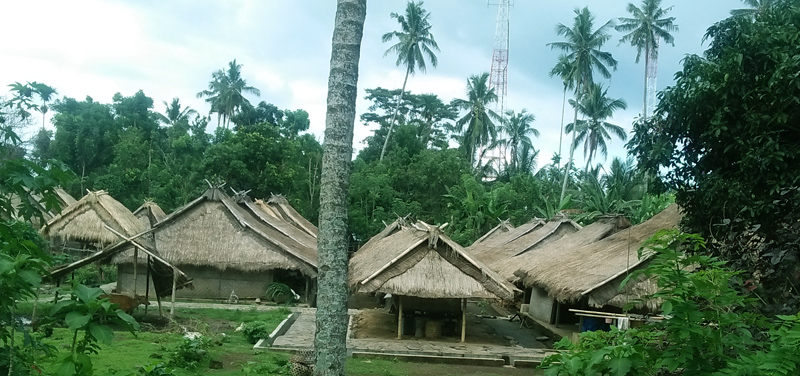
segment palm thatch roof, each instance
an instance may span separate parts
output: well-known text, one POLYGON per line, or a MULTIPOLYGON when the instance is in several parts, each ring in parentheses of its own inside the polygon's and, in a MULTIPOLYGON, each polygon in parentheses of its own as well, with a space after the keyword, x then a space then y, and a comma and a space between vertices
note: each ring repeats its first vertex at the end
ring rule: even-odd
POLYGON ((631 225, 626 218, 619 216, 601 218, 595 222, 584 227, 579 226, 570 220, 566 225, 563 217, 550 222, 538 230, 529 237, 525 237, 505 245, 512 250, 519 250, 514 255, 501 259, 489 265, 502 276, 508 280, 515 283, 519 281, 519 272, 529 270, 543 259, 551 259, 561 257, 565 250, 572 249, 597 241, 631 225))
MULTIPOLYGON (((294 241, 300 243, 305 246, 313 249, 317 249, 317 239, 313 236, 281 218, 264 210, 260 205, 247 196, 247 192, 234 192, 233 200, 238 203, 241 208, 255 218, 268 227, 280 233, 294 241)), ((270 207, 266 210, 272 210, 270 207)))
POLYGON ((490 230, 478 239, 474 241, 472 245, 479 244, 490 239, 493 239, 506 233, 514 229, 514 227, 508 219, 504 219, 506 220, 501 220, 499 224, 490 230))
POLYGON ((160 206, 153 201, 147 200, 138 208, 133 212, 134 216, 140 219, 148 228, 152 226, 166 217, 166 214, 160 206))
POLYGON ((367 293, 379 291, 404 296, 411 296, 423 298, 497 298, 509 300, 513 299, 515 292, 519 291, 482 263, 469 256, 464 249, 441 232, 439 227, 428 225, 422 222, 409 226, 401 225, 396 221, 374 240, 367 243, 351 258, 348 283, 352 291, 367 293))
MULTIPOLYGON (((316 249, 289 237, 264 223, 242 208, 221 190, 217 188, 210 188, 203 195, 167 216, 152 227, 158 252, 167 260, 178 265, 209 266, 224 270, 231 268, 244 271, 261 271, 275 269, 297 270, 309 276, 316 276, 317 260, 316 249)), ((131 252, 113 258, 112 263, 123 263, 132 262, 131 252)))
MULTIPOLYGON (((9 200, 11 212, 2 214, 9 214, 6 219, 18 219, 18 215, 21 208, 25 203, 39 212, 40 212, 45 223, 49 221, 60 212, 48 207, 55 203, 47 203, 42 196, 34 193, 27 194, 27 201, 23 203, 22 198, 16 194, 11 194, 7 196, 9 200)), ((55 193, 54 197, 61 211, 77 201, 64 190, 60 187, 56 187, 53 191, 55 193)), ((32 224, 37 228, 42 227, 39 219, 33 217, 32 224)))
POLYGON ((256 200, 256 205, 265 210, 289 223, 313 237, 316 238, 318 233, 318 228, 300 214, 292 207, 284 196, 273 194, 266 203, 262 200, 256 200))
POLYGON ((546 222, 538 218, 533 218, 528 222, 518 227, 510 227, 510 224, 506 225, 500 224, 465 249, 470 253, 474 253, 476 250, 497 247, 512 241, 527 234, 544 225, 546 222))
POLYGON ((581 229, 580 225, 568 218, 564 217, 558 217, 540 226, 534 227, 531 231, 521 234, 506 242, 497 245, 489 246, 493 242, 489 241, 482 245, 473 245, 468 250, 473 256, 487 265, 493 270, 499 273, 505 280, 512 280, 514 271, 518 268, 510 267, 500 268, 503 262, 515 256, 524 254, 532 250, 557 240, 565 236, 576 232, 581 229))
MULTIPOLYGON (((537 262, 525 265, 525 269, 517 273, 526 285, 538 286, 546 290, 548 294, 560 302, 573 302, 586 298, 591 306, 598 307, 608 304, 621 306, 624 302, 642 297, 656 288, 651 280, 642 280, 629 283, 624 291, 619 291, 619 283, 629 272, 645 266, 652 254, 645 250, 641 259, 637 256, 637 251, 645 241, 659 230, 677 227, 682 217, 676 204, 672 204, 664 210, 647 221, 611 235, 600 240, 574 248, 561 248, 557 255, 538 251, 531 254, 537 256, 537 262)), ((648 307, 653 309, 653 303, 648 301, 648 307)))
POLYGON ((47 237, 64 241, 75 241, 93 244, 100 247, 112 244, 121 240, 120 236, 104 227, 107 225, 125 236, 130 237, 147 229, 126 207, 112 197, 106 191, 100 191, 90 192, 78 201, 68 206, 59 214, 53 218, 40 231, 47 237))

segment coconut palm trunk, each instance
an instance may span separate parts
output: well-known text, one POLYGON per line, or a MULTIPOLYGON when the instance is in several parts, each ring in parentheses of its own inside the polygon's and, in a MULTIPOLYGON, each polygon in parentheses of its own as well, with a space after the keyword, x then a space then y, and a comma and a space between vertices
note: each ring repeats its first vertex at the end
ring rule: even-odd
POLYGON ((398 114, 400 105, 401 105, 410 71, 410 69, 407 69, 406 73, 399 98, 394 111, 390 122, 390 126, 383 145, 380 156, 379 161, 383 160, 388 144, 388 142, 394 126, 397 114, 398 114))
POLYGON ((348 322, 347 305, 348 292, 347 285, 348 260, 347 251, 347 211, 350 168, 356 107, 358 73, 361 44, 366 13, 366 0, 338 0, 333 34, 328 87, 326 127, 324 139, 320 199, 318 251, 318 307, 316 317, 316 332, 314 342, 316 353, 314 376, 343 376, 345 372, 347 326, 348 322))
POLYGON ((648 75, 650 55, 650 45, 648 42, 646 47, 645 64, 644 80, 643 103, 643 120, 646 121, 647 119, 647 110, 648 106, 647 102, 648 80, 648 75))
POLYGON ((575 145, 575 140, 577 132, 577 126, 578 108, 577 104, 580 98, 579 91, 583 85, 579 83, 576 88, 576 94, 573 127, 572 135, 570 145, 570 152, 568 162, 565 166, 564 179, 563 178, 562 188, 560 196, 559 207, 564 198, 566 190, 569 173, 573 161, 575 145))
POLYGON ((562 113, 560 130, 559 141, 559 148, 558 150, 559 162, 560 164, 562 149, 563 139, 564 125, 565 111, 566 97, 567 87, 565 86, 563 91, 562 108, 562 113))

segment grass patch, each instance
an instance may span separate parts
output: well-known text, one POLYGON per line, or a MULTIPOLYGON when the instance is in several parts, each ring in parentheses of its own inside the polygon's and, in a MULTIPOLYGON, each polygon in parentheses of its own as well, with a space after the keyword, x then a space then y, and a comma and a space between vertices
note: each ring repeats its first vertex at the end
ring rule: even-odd
POLYGON ((273 310, 263 311, 259 311, 255 309, 225 309, 203 308, 181 308, 176 313, 177 319, 200 319, 221 320, 241 323, 244 322, 260 321, 273 322, 275 327, 292 312, 286 307, 281 307, 273 310))

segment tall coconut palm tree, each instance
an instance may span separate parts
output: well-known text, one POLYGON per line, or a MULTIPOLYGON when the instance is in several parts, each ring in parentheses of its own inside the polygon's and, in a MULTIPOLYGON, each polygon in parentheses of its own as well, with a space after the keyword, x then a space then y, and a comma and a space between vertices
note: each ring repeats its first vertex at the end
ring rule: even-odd
POLYGON ((439 47, 430 31, 431 27, 429 21, 430 13, 422 8, 423 3, 410 1, 407 5, 405 15, 391 13, 391 17, 396 19, 400 26, 400 30, 387 33, 381 37, 384 43, 397 39, 397 43, 387 49, 384 56, 393 53, 397 54, 396 66, 405 66, 406 72, 402 88, 389 127, 379 159, 382 161, 394 126, 396 118, 405 90, 409 75, 414 74, 416 69, 424 73, 426 69, 425 56, 435 68, 439 62, 433 50, 439 51, 439 47))
POLYGON ((782 0, 742 0, 746 5, 751 7, 746 9, 735 9, 730 11, 731 15, 736 16, 741 16, 749 18, 753 18, 758 14, 763 12, 770 7, 782 0))
POLYGON ((624 141, 627 137, 624 129, 617 125, 606 122, 607 118, 612 117, 614 111, 618 109, 626 109, 628 104, 622 99, 612 99, 607 96, 607 90, 598 84, 593 84, 585 97, 578 103, 571 102, 586 119, 571 123, 566 126, 567 132, 572 132, 575 136, 572 147, 574 148, 582 142, 584 143, 584 154, 587 161, 586 168, 587 172, 593 158, 599 150, 603 157, 607 157, 607 146, 606 141, 611 139, 611 133, 624 141))
POLYGON ((42 103, 39 107, 38 105, 38 110, 43 116, 42 128, 44 128, 46 123, 46 114, 49 109, 47 103, 50 102, 57 93, 56 89, 45 84, 34 81, 29 84, 33 89, 33 90, 39 97, 42 103))
POLYGON ((565 54, 561 54, 556 64, 549 73, 550 78, 551 77, 557 76, 562 79, 563 87, 562 109, 559 139, 558 154, 560 160, 561 158, 564 128, 565 107, 566 101, 566 94, 569 89, 573 89, 576 81, 574 76, 575 74, 575 67, 565 54))
POLYGON ((182 107, 179 98, 175 97, 170 103, 162 101, 166 108, 164 114, 157 113, 156 116, 167 125, 174 126, 179 123, 184 122, 188 125, 191 116, 197 115, 197 111, 188 106, 182 107))
MULTIPOLYGON (((556 28, 558 35, 564 36, 566 40, 562 42, 555 42, 547 44, 552 48, 564 51, 574 70, 573 78, 575 90, 575 102, 580 102, 580 98, 593 83, 593 70, 597 70, 605 79, 610 77, 609 67, 616 70, 617 62, 609 52, 600 51, 603 44, 610 39, 609 30, 612 26, 611 20, 593 31, 594 17, 586 7, 582 9, 575 9, 576 15, 571 28, 559 23, 556 28)), ((575 133, 573 133, 568 162, 565 166, 564 179, 561 192, 561 201, 565 195, 568 177, 574 155, 575 133)), ((577 122, 578 111, 576 106, 574 113, 574 122, 577 122)))
POLYGON ((245 104, 250 104, 248 100, 244 97, 242 93, 249 93, 260 97, 260 91, 256 88, 248 85, 241 75, 242 64, 237 64, 235 59, 229 63, 227 70, 221 69, 213 73, 207 89, 202 91, 197 94, 197 98, 206 97, 206 101, 211 105, 210 113, 217 113, 218 117, 218 125, 221 119, 223 127, 228 128, 231 117, 237 113, 245 104))
POLYGON ((620 38, 620 43, 629 43, 637 49, 636 63, 638 63, 644 51, 645 69, 645 79, 643 99, 643 119, 647 120, 647 74, 650 62, 650 58, 657 59, 659 39, 674 46, 674 37, 669 33, 678 31, 678 26, 672 23, 676 17, 664 17, 672 8, 671 6, 665 9, 661 9, 661 0, 643 0, 641 9, 630 2, 627 6, 627 11, 634 16, 630 18, 622 17, 618 19, 620 23, 614 28, 618 31, 629 33, 620 38))
POLYGON ((495 112, 488 108, 490 104, 497 101, 498 97, 493 88, 489 88, 488 83, 489 73, 483 73, 479 75, 472 75, 467 81, 467 99, 455 99, 450 103, 456 108, 467 111, 465 115, 456 121, 454 130, 461 135, 462 145, 466 149, 471 164, 474 164, 477 148, 491 143, 497 138, 497 129, 492 119, 500 118, 495 112))
POLYGON ((347 284, 348 265, 347 238, 348 196, 356 104, 359 62, 364 23, 366 15, 366 0, 338 0, 333 33, 327 101, 326 126, 324 139, 320 199, 318 250, 318 305, 316 317, 316 331, 314 339, 315 355, 314 376, 343 376, 347 352, 346 344, 348 317, 347 310, 348 291, 347 284))
POLYGON ((511 158, 509 165, 512 172, 518 170, 520 151, 520 147, 528 147, 528 151, 532 149, 532 145, 531 136, 538 137, 540 132, 530 125, 535 121, 535 116, 524 109, 518 113, 512 110, 506 111, 506 117, 501 120, 500 130, 508 136, 500 142, 510 150, 511 158))

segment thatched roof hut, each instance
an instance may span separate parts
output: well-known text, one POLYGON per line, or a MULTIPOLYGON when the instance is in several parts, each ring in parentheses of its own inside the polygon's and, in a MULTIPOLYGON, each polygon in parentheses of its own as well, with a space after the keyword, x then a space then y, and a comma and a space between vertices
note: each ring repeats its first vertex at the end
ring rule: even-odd
MULTIPOLYGON (((10 203, 11 213, 2 212, 4 219, 18 219, 20 210, 25 203, 29 207, 39 212, 45 223, 49 221, 60 212, 48 207, 55 203, 47 203, 40 194, 27 194, 27 202, 23 202, 21 197, 15 194, 10 194, 8 197, 10 203)), ((54 197, 61 211, 77 201, 64 190, 60 187, 56 187, 53 191, 55 193, 54 197)), ((31 223, 35 228, 39 228, 43 225, 38 218, 31 218, 31 223)))
POLYGON ((269 228, 308 248, 317 249, 317 241, 316 237, 287 221, 275 214, 275 211, 269 212, 267 210, 272 210, 268 205, 266 211, 263 207, 263 200, 261 205, 254 201, 244 192, 236 192, 232 198, 243 210, 269 228))
POLYGON ((488 240, 503 236, 503 234, 507 233, 514 229, 514 227, 508 219, 500 220, 499 224, 487 232, 482 236, 478 239, 473 242, 473 246, 481 243, 488 240))
POLYGON ((89 193, 79 200, 63 209, 61 213, 52 219, 40 231, 47 237, 64 241, 76 241, 95 245, 99 248, 122 240, 119 236, 104 226, 108 226, 127 237, 133 236, 147 229, 126 207, 112 197, 106 192, 101 190, 89 193))
POLYGON ((504 280, 485 265, 471 257, 463 248, 441 232, 439 227, 427 225, 421 222, 411 226, 404 226, 396 222, 387 227, 386 234, 375 241, 368 242, 354 255, 350 262, 349 285, 352 291, 364 293, 383 292, 396 295, 438 299, 443 298, 497 298, 510 300, 518 290, 504 280))
POLYGON ((302 216, 292 207, 283 195, 273 195, 266 202, 263 200, 255 200, 255 205, 271 216, 282 220, 289 223, 316 239, 318 232, 318 228, 302 216))
MULTIPOLYGON (((294 240, 277 230, 268 226, 243 209, 220 189, 210 188, 203 195, 167 216, 153 226, 157 249, 164 258, 176 264, 209 267, 225 270, 229 268, 244 271, 262 271, 276 268, 301 271, 305 275, 316 276, 317 258, 316 249, 294 240)), ((113 262, 117 263, 133 261, 117 258, 113 262)))
POLYGON ((512 241, 529 233, 544 225, 546 222, 538 218, 533 218, 528 222, 520 226, 516 227, 511 226, 510 223, 502 223, 485 234, 466 249, 470 255, 477 250, 497 247, 512 241))
POLYGON ((527 286, 539 286, 559 302, 566 303, 587 299, 590 306, 599 307, 606 305, 622 306, 626 302, 632 299, 641 297, 654 290, 655 286, 648 279, 629 284, 625 291, 619 291, 619 283, 631 271, 645 266, 651 255, 645 251, 641 260, 637 255, 637 251, 645 241, 659 230, 677 227, 682 217, 675 203, 647 221, 611 235, 595 242, 572 248, 561 247, 556 254, 540 250, 531 254, 536 257, 536 262, 527 263, 516 273, 527 286))
POLYGON ((520 234, 505 242, 496 245, 492 244, 497 242, 488 241, 478 245, 474 245, 467 249, 470 254, 487 265, 505 279, 510 281, 514 279, 513 273, 518 269, 503 263, 513 257, 524 254, 580 230, 581 226, 567 217, 557 217, 549 222, 534 227, 528 232, 520 234))
POLYGON ((571 221, 564 218, 557 218, 530 235, 503 246, 511 251, 518 251, 510 257, 506 257, 488 265, 509 281, 516 283, 520 278, 514 272, 530 269, 530 265, 534 265, 543 259, 559 258, 568 249, 573 249, 599 240, 622 229, 630 226, 630 222, 623 217, 615 216, 601 219, 589 225, 582 227, 571 221))
POLYGON ((174 280, 177 289, 191 285, 191 280, 181 271, 177 269, 177 278, 175 278, 173 265, 162 258, 155 249, 152 240, 144 235, 150 227, 141 221, 123 205, 104 191, 90 192, 78 201, 70 205, 45 225, 41 232, 49 238, 63 242, 76 242, 94 246, 98 251, 91 255, 67 265, 55 267, 50 273, 53 278, 58 279, 73 270, 97 261, 101 261, 122 253, 126 253, 132 256, 135 247, 153 256, 153 268, 158 270, 158 275, 154 275, 154 282, 161 296, 168 295, 174 280))
POLYGON ((146 227, 150 228, 151 227, 161 220, 166 217, 166 213, 163 210, 159 205, 152 201, 146 200, 140 207, 133 211, 133 215, 140 219, 144 223, 146 227))

